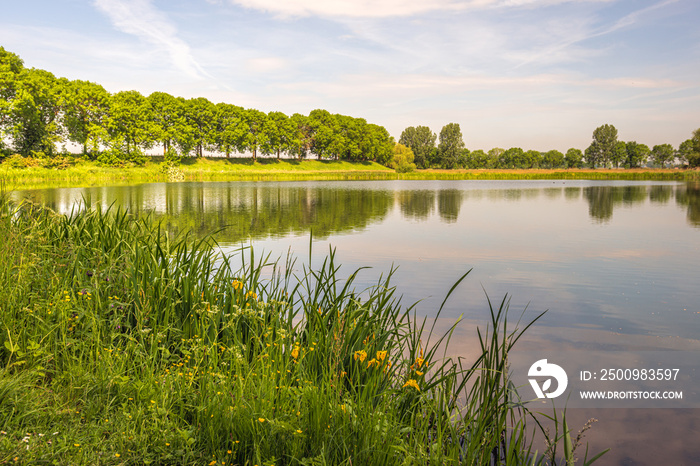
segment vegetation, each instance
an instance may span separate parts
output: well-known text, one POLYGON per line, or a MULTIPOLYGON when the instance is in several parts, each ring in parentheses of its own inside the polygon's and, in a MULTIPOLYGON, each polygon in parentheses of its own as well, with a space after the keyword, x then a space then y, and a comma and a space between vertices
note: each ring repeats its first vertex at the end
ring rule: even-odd
POLYGON ((171 151, 181 157, 220 154, 229 157, 233 153, 251 153, 254 162, 259 154, 279 156, 283 153, 299 160, 312 156, 322 160, 374 161, 386 165, 391 158, 394 142, 385 128, 367 122, 363 119, 329 113, 325 110, 314 110, 307 116, 295 114, 290 117, 280 112, 264 112, 224 103, 215 104, 204 98, 183 99, 159 91, 145 97, 136 91, 126 91, 110 94, 100 84, 56 77, 48 71, 25 68, 20 57, 0 47, 0 141, 10 142, 3 155, 14 152, 23 157, 41 158, 58 156, 57 144, 69 141, 81 146, 85 157, 113 167, 140 166, 145 164, 144 151, 160 145, 164 155, 171 151))
POLYGON ((6 246, 0 252, 0 308, 3 316, 0 337, 0 462, 94 464, 549 464, 572 464, 575 446, 565 420, 558 421, 539 455, 527 439, 526 420, 534 420, 510 386, 506 368, 507 354, 525 329, 508 326, 506 300, 491 310, 491 327, 479 336, 483 353, 472 364, 440 356, 452 334, 434 335, 429 324, 402 307, 390 284, 391 272, 370 290, 356 291, 352 285, 358 270, 342 281, 332 252, 318 271, 295 267, 291 259, 285 263, 256 260, 251 250, 242 270, 232 271, 229 258, 218 254, 212 241, 165 235, 157 223, 133 217, 121 210, 77 209, 67 218, 27 202, 14 207, 3 196, 0 201, 0 231, 6 246))

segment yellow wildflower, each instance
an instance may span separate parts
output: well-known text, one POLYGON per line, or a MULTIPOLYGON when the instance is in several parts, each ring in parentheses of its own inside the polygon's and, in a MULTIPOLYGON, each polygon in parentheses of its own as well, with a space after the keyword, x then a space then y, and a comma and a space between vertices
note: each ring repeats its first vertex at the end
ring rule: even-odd
POLYGON ((415 379, 409 379, 403 386, 402 388, 408 387, 412 387, 419 391, 420 391, 419 385, 415 379))
POLYGON ((379 366, 379 362, 374 358, 369 361, 367 366, 369 369, 372 365, 376 365, 379 366))
POLYGON ((424 373, 420 371, 416 371, 416 375, 418 376, 422 376, 424 373))
POLYGON ((266 422, 265 421, 265 418, 259 418, 258 421, 262 423, 266 422))
POLYGON ((295 359, 297 359, 299 355, 299 346, 297 346, 295 345, 291 353, 292 357, 295 359))
POLYGON ((424 363, 424 359, 420 357, 416 359, 416 364, 419 368, 422 367, 423 363, 424 363))
POLYGON ((356 360, 360 359, 360 362, 362 362, 366 359, 367 355, 366 351, 365 350, 355 351, 354 358, 356 360))
POLYGON ((380 361, 384 361, 386 357, 387 353, 387 351, 377 351, 376 355, 376 359, 380 361))

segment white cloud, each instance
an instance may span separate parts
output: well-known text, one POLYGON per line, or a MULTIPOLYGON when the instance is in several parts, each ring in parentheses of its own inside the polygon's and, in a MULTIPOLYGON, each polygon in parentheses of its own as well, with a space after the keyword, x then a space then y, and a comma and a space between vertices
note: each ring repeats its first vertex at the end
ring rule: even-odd
POLYGON ((209 76, 196 61, 191 54, 189 46, 177 36, 177 31, 174 25, 168 20, 166 16, 152 5, 150 0, 94 0, 94 5, 109 17, 115 27, 125 33, 134 35, 153 44, 165 48, 173 64, 182 71, 193 78, 199 79, 209 76))
MULTIPOLYGON (((375 18, 405 16, 411 16, 432 11, 449 11, 507 7, 534 7, 573 2, 582 0, 288 0, 283 1, 275 0, 229 0, 234 4, 247 8, 255 9, 282 16, 313 16, 334 17, 375 18)), ((589 2, 605 2, 613 0, 583 0, 589 2)))

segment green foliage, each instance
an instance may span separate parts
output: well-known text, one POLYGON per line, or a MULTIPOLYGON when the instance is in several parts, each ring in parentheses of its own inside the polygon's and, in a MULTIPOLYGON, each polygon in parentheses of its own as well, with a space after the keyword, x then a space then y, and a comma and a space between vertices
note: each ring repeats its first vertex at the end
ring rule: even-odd
POLYGON ((675 152, 671 144, 662 144, 660 145, 656 145, 652 148, 651 153, 651 157, 654 163, 662 167, 672 163, 675 157, 675 152))
MULTIPOLYGON (((351 457, 356 464, 553 464, 572 460, 573 446, 564 445, 564 457, 538 455, 526 441, 531 414, 520 404, 508 377, 507 356, 525 329, 508 326, 506 298, 499 306, 490 306, 491 326, 479 336, 482 353, 470 364, 441 357, 453 333, 434 334, 434 326, 401 307, 390 283, 391 273, 368 290, 355 290, 357 271, 342 280, 332 252, 318 270, 257 257, 249 250, 242 270, 233 270, 231 259, 218 253, 212 240, 168 236, 150 219, 137 219, 120 210, 77 209, 67 218, 32 204, 10 205, 3 196, 0 200, 0 233, 8 246, 0 250, 0 305, 4 311, 0 347, 0 457, 20 463, 121 464, 251 464, 339 464, 351 457)), ((568 425, 555 422, 554 444, 567 441, 568 425)))
POLYGON ((399 173, 407 173, 415 170, 416 168, 415 164, 413 163, 414 155, 411 149, 399 143, 395 145, 392 159, 388 166, 394 169, 399 173))
POLYGON ((590 146, 586 150, 586 160, 591 167, 600 165, 606 168, 613 159, 618 134, 617 130, 613 125, 605 124, 595 129, 593 133, 593 141, 590 146))
POLYGON ((565 166, 565 156, 560 151, 554 150, 550 150, 543 155, 542 160, 542 166, 545 168, 557 168, 565 166))
POLYGON ((625 166, 631 168, 635 168, 640 167, 646 163, 650 153, 648 146, 631 141, 626 143, 626 150, 627 156, 625 160, 625 166))
POLYGON ((567 168, 583 168, 583 154, 580 149, 571 148, 566 151, 565 160, 567 168))
POLYGON ((434 157, 436 150, 436 145, 437 135, 431 131, 427 126, 418 126, 416 127, 408 127, 402 132, 399 143, 410 148, 414 154, 414 161, 418 168, 429 168, 434 157))
POLYGON ((440 132, 438 148, 439 166, 446 168, 454 168, 457 163, 461 153, 465 147, 460 127, 458 123, 450 123, 445 125, 440 132))

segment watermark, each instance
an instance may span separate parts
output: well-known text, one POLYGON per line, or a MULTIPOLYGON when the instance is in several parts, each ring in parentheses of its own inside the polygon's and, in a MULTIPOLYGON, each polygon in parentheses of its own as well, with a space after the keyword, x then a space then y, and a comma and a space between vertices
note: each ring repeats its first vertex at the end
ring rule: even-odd
POLYGON ((553 352, 513 352, 509 356, 509 373, 522 401, 547 402, 552 399, 557 404, 575 408, 700 408, 699 384, 700 352, 669 351, 611 352, 597 351, 553 352))

